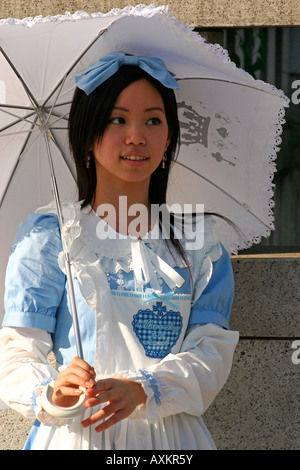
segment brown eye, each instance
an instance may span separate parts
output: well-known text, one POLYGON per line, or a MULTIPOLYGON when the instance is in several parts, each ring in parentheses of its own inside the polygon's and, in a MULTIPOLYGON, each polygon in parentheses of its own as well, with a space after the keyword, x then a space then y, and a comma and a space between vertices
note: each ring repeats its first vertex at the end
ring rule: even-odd
POLYGON ((125 119, 121 117, 113 117, 115 118, 111 118, 109 121, 110 124, 125 124, 125 119))
POLYGON ((153 117, 155 118, 150 118, 147 122, 147 124, 154 125, 158 125, 162 122, 161 121, 159 118, 153 117))

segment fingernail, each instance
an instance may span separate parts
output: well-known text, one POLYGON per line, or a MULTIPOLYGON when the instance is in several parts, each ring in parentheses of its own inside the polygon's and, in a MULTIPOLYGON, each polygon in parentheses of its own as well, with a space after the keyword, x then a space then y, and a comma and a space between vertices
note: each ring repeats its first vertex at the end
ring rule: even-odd
POLYGON ((87 388, 92 387, 95 385, 95 381, 92 379, 88 381, 85 383, 85 385, 87 388))

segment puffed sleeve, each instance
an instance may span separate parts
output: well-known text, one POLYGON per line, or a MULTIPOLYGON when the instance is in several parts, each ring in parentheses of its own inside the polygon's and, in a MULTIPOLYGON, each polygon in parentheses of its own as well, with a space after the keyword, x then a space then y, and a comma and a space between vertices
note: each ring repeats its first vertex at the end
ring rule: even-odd
POLYGON ((5 305, 5 314, 2 326, 19 327, 28 327, 42 329, 51 333, 55 331, 56 320, 55 315, 64 293, 65 277, 58 264, 58 254, 62 250, 61 241, 57 217, 53 214, 31 214, 19 228, 10 256, 6 273, 4 307, 5 305))
POLYGON ((205 325, 194 324, 189 326, 180 354, 169 354, 158 363, 137 372, 128 374, 128 378, 141 383, 147 396, 146 404, 135 410, 130 417, 133 419, 145 417, 152 423, 158 418, 166 417, 179 413, 185 413, 196 416, 202 415, 210 405, 223 387, 227 380, 231 369, 234 351, 238 341, 238 332, 227 330, 218 325, 210 323, 205 325))
MULTIPOLYGON (((207 285, 201 293, 196 299, 192 307, 189 320, 189 324, 202 323, 200 324, 213 323, 217 324, 229 330, 229 318, 233 300, 234 290, 234 281, 232 267, 230 258, 227 252, 221 244, 219 244, 218 250, 221 250, 221 256, 213 262, 210 256, 207 260, 211 265, 207 275, 209 278, 207 285)), ((194 289, 197 290, 197 283, 194 289)))
POLYGON ((41 421, 56 423, 42 409, 40 401, 40 394, 42 389, 46 384, 54 381, 58 374, 57 370, 47 361, 47 357, 53 346, 51 334, 55 331, 56 321, 55 315, 65 289, 65 277, 58 265, 58 255, 62 248, 60 234, 57 217, 53 214, 32 214, 20 226, 12 248, 7 268, 5 298, 5 314, 2 327, 0 331, 0 352, 1 356, 0 371, 0 407, 9 407, 31 419, 37 418, 41 421))
POLYGON ((51 350, 52 346, 51 335, 44 330, 28 328, 14 328, 4 327, 0 329, 0 351, 1 355, 0 370, 0 407, 5 408, 9 407, 22 414, 29 419, 33 419, 40 416, 42 409, 40 405, 38 392, 39 388, 56 379, 58 372, 47 362, 47 356, 51 350))

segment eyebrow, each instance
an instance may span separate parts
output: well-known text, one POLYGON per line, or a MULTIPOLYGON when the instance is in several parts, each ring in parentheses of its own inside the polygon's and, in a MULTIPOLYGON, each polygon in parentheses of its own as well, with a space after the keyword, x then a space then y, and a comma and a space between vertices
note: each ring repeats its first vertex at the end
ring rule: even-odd
MULTIPOLYGON (((164 112, 163 108, 159 107, 153 107, 145 109, 146 112, 159 111, 163 112, 164 114, 164 112)), ((129 112, 129 109, 122 107, 117 106, 112 108, 114 109, 112 110, 117 110, 127 112, 129 112)))

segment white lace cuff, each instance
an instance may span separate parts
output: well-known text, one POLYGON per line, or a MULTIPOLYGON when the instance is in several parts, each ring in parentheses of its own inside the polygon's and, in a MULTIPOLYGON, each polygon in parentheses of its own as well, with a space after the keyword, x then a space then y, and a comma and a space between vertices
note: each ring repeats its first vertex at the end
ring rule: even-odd
POLYGON ((54 379, 49 379, 39 384, 37 384, 32 394, 31 403, 31 407, 36 417, 41 423, 54 425, 56 427, 60 427, 68 424, 69 419, 59 418, 54 417, 50 415, 42 408, 41 399, 41 395, 44 388, 49 384, 54 385, 54 379))
POLYGON ((141 384, 147 397, 146 403, 141 405, 137 406, 133 413, 129 417, 132 419, 146 418, 151 421, 148 411, 151 406, 151 416, 157 417, 158 413, 153 410, 153 406, 157 411, 157 408, 161 403, 162 396, 159 388, 159 384, 153 374, 144 369, 140 369, 136 372, 124 371, 121 372, 117 375, 121 375, 133 381, 141 384))

